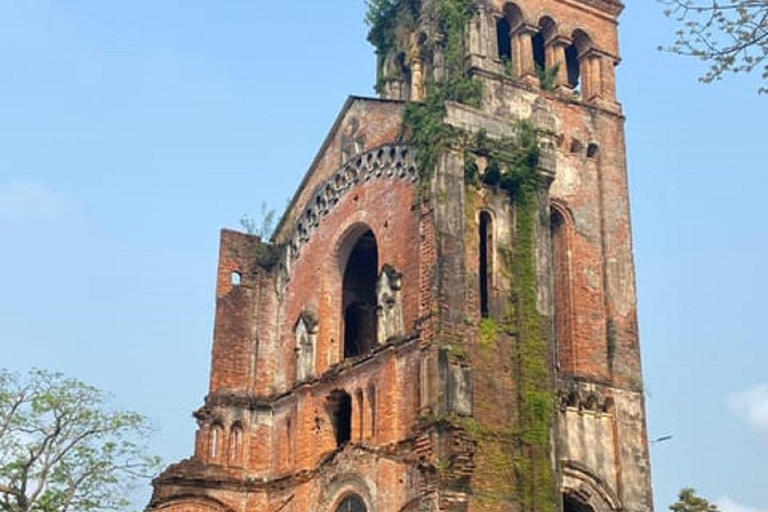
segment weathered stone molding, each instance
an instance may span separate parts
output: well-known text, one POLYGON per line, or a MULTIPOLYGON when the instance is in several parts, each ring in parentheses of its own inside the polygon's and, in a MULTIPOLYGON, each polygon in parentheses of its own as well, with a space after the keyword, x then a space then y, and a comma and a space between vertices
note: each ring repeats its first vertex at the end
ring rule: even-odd
POLYGON ((296 222, 288 242, 288 260, 295 260, 301 255, 301 251, 319 225, 322 218, 332 211, 346 193, 356 186, 379 178, 403 179, 415 184, 419 178, 414 159, 414 150, 406 145, 386 145, 358 155, 349 160, 329 179, 318 187, 313 199, 309 201, 303 213, 296 222))
POLYGON ((604 393, 593 384, 570 381, 565 381, 560 384, 558 392, 558 399, 561 411, 564 411, 569 408, 575 408, 581 411, 589 411, 597 413, 609 414, 613 412, 614 401, 612 397, 604 393))

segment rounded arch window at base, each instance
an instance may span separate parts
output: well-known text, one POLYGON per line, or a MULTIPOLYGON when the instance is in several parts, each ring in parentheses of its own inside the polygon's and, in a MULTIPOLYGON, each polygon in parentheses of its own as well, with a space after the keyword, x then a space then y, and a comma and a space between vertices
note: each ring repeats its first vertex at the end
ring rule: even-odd
POLYGON ((361 498, 355 495, 350 495, 343 499, 339 506, 335 510, 334 512, 368 512, 364 502, 361 498))

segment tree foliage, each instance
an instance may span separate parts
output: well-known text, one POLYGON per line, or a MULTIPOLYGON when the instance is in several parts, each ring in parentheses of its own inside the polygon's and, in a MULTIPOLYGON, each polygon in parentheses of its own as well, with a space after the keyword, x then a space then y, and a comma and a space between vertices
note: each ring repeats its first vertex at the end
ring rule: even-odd
MULTIPOLYGON (((707 83, 721 79, 725 74, 757 71, 762 73, 762 78, 768 81, 768 0, 659 0, 667 6, 665 13, 668 17, 676 19, 681 24, 674 43, 666 49, 675 53, 700 58, 709 64, 709 70, 701 76, 700 80, 707 83)), ((768 93, 768 88, 760 86, 759 93, 768 93)))
POLYGON ((679 492, 678 501, 667 508, 674 512, 719 512, 717 506, 709 503, 706 499, 697 496, 695 490, 691 488, 684 488, 679 492))
POLYGON ((85 512, 99 510, 118 510, 127 506, 129 493, 138 479, 149 478, 160 464, 156 458, 147 456, 145 443, 150 433, 149 425, 144 417, 134 412, 108 409, 104 394, 96 388, 78 380, 67 378, 61 374, 42 370, 32 370, 24 378, 0 368, 0 512, 85 512))

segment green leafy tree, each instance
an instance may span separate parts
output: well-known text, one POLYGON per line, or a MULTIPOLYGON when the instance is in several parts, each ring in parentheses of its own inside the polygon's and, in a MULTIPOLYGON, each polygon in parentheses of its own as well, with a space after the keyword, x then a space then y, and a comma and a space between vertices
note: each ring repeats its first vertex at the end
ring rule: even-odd
POLYGON ((679 493, 677 502, 667 507, 674 512, 720 512, 716 505, 710 503, 705 499, 697 496, 695 490, 691 488, 683 488, 679 493))
POLYGON ((81 512, 122 509, 129 505, 128 494, 139 481, 152 476, 159 464, 159 460, 146 454, 146 442, 151 430, 145 418, 137 413, 108 408, 105 395, 95 387, 57 373, 43 370, 32 370, 24 378, 0 368, 0 512, 81 512))
MULTIPOLYGON (((756 70, 761 73, 764 81, 768 80, 768 0, 659 0, 666 5, 665 14, 679 22, 680 26, 673 44, 663 49, 679 54, 692 56, 706 61, 710 67, 700 78, 701 82, 709 83, 720 79, 727 73, 748 73, 756 70)), ((768 88, 761 86, 758 92, 767 94, 768 88)))

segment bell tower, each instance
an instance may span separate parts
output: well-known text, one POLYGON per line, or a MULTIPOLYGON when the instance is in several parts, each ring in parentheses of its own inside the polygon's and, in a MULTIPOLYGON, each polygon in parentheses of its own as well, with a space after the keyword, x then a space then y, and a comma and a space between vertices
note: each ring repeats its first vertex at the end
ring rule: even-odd
POLYGON ((616 98, 614 70, 619 62, 617 26, 623 5, 616 0, 374 0, 369 3, 370 40, 377 52, 379 98, 349 98, 269 241, 225 229, 221 235, 209 395, 195 415, 198 425, 194 453, 156 478, 150 512, 648 512, 653 511, 638 332, 622 109, 616 98))

